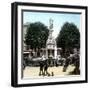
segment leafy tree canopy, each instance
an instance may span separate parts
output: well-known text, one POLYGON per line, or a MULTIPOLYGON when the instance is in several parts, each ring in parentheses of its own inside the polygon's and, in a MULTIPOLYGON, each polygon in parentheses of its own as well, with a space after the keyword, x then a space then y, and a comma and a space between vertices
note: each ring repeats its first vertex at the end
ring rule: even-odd
POLYGON ((31 23, 27 29, 27 32, 25 36, 25 41, 26 45, 30 45, 30 48, 34 49, 39 48, 37 49, 42 48, 46 46, 46 41, 48 37, 49 31, 47 27, 47 25, 46 27, 43 23, 39 22, 34 22, 36 23, 31 23))
POLYGON ((67 48, 79 48, 80 46, 80 34, 79 30, 75 24, 66 22, 62 27, 56 40, 57 41, 57 45, 58 47, 67 48))

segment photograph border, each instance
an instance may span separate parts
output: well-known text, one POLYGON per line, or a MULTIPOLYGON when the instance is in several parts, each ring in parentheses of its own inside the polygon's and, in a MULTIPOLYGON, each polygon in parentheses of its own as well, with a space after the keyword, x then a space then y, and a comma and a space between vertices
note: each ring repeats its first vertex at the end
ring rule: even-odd
POLYGON ((88 63, 87 58, 88 60, 87 56, 88 58, 88 50, 87 52, 88 46, 88 33, 87 35, 88 31, 88 27, 87 29, 88 25, 88 20, 87 22, 88 18, 88 7, 86 6, 80 6, 66 5, 52 4, 36 3, 29 3, 25 2, 27 3, 21 2, 15 2, 11 4, 11 84, 13 87, 17 87, 30 86, 34 86, 49 85, 63 84, 67 84, 80 83, 87 83, 88 81, 88 63), (85 10, 85 47, 86 45, 85 50, 85 60, 86 58, 85 63, 85 80, 76 81, 72 81, 56 82, 40 83, 24 84, 18 84, 18 6, 21 6, 19 5, 30 6, 37 6, 41 7, 39 6, 44 7, 42 6, 46 7, 50 7, 53 8, 51 7, 60 8, 70 8, 77 9, 81 9, 85 10))

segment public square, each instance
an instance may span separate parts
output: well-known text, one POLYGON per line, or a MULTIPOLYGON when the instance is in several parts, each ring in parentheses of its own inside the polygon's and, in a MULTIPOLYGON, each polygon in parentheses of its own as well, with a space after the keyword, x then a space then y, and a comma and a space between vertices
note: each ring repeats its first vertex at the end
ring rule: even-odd
MULTIPOLYGON (((30 78, 45 77, 49 77, 53 76, 54 77, 58 77, 62 76, 71 75, 70 72, 71 74, 74 70, 74 75, 80 74, 79 65, 80 67, 80 34, 79 30, 75 24, 76 23, 70 23, 66 21, 63 24, 61 30, 59 28, 57 34, 55 31, 57 30, 54 27, 56 26, 55 19, 50 18, 46 21, 49 21, 47 26, 42 23, 42 20, 39 21, 41 22, 36 22, 27 24, 27 22, 24 26, 23 31, 24 36, 23 34, 23 66, 24 68, 23 73, 23 77, 26 78, 30 78), (42 70, 43 68, 44 70, 44 71, 42 70), (75 67, 75 71, 74 69, 75 67)), ((42 14, 43 16, 43 13, 42 14)))

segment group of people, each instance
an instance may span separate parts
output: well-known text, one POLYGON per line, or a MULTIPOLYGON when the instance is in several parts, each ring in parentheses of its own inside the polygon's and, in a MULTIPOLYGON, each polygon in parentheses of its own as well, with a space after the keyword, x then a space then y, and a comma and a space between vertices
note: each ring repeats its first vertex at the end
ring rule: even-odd
MULTIPOLYGON (((74 71, 69 74, 80 74, 79 65, 80 67, 80 58, 79 54, 74 54, 71 56, 67 56, 69 57, 65 58, 63 65, 63 72, 66 72, 67 68, 70 64, 75 66, 75 67, 74 71)), ((51 74, 48 72, 48 69, 50 66, 48 58, 47 61, 43 55, 42 60, 41 62, 40 60, 40 69, 39 76, 44 75, 42 76, 47 76, 45 75, 49 76, 52 75, 50 76, 54 76, 54 73, 52 71, 51 74)))
POLYGON ((48 65, 47 60, 43 61, 40 61, 40 69, 39 76, 44 75, 42 76, 48 75, 48 65))
POLYGON ((40 69, 39 76, 42 76, 40 75, 45 76, 53 76, 54 75, 52 71, 50 75, 50 72, 48 72, 48 69, 50 65, 49 60, 45 58, 44 54, 42 57, 42 61, 40 61, 40 69))

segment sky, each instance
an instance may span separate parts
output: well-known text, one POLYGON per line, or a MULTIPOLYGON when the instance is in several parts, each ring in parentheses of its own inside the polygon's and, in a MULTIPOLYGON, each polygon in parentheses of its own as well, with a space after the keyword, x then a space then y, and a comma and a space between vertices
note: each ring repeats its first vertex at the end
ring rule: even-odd
POLYGON ((61 29, 61 28, 65 22, 74 23, 78 28, 79 30, 80 28, 80 14, 65 13, 53 13, 49 12, 51 13, 42 12, 38 12, 24 11, 23 14, 23 23, 26 24, 24 23, 29 23, 40 22, 44 24, 48 27, 49 27, 49 23, 50 17, 53 21, 53 33, 52 34, 55 39, 59 33, 61 29))

